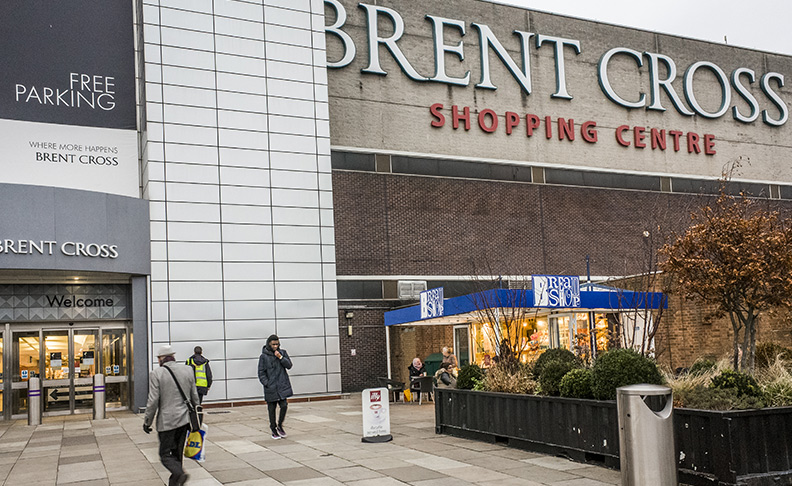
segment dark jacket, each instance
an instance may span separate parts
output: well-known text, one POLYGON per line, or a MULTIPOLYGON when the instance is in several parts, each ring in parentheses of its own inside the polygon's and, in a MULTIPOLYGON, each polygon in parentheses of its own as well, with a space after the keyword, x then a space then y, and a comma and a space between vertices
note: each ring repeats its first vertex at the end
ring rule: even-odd
POLYGON ((426 368, 425 366, 419 369, 416 369, 412 364, 408 366, 409 375, 410 377, 421 376, 421 375, 426 373, 426 368))
POLYGON ((213 378, 212 372, 209 364, 209 360, 202 355, 194 354, 187 360, 186 364, 194 368, 191 363, 195 363, 197 365, 205 364, 205 370, 207 383, 207 387, 198 387, 199 391, 203 388, 206 390, 212 386, 213 378))
POLYGON ((280 359, 275 356, 273 350, 268 346, 264 346, 259 359, 258 370, 258 378, 264 389, 265 401, 270 402, 279 401, 287 398, 293 395, 291 384, 286 370, 292 368, 292 363, 287 352, 283 349, 278 349, 282 356, 280 359))

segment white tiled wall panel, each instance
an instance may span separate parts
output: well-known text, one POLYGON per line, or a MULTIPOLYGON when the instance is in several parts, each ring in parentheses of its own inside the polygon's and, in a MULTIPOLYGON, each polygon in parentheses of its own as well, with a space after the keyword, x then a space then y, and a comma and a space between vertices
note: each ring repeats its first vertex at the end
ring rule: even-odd
POLYGON ((324 65, 323 2, 316 0, 143 0, 147 128, 143 188, 151 203, 152 267, 151 337, 154 347, 170 342, 183 359, 199 344, 212 363, 215 382, 207 399, 216 401, 262 398, 262 389, 256 377, 258 357, 268 335, 276 333, 295 361, 291 372, 295 394, 304 395, 341 392, 330 171, 327 77, 324 65))

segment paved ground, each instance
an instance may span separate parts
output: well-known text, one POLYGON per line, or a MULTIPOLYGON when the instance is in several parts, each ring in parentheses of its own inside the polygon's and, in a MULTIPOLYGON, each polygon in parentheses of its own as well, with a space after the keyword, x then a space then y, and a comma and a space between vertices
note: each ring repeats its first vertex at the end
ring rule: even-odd
MULTIPOLYGON (((606 486, 620 483, 618 472, 500 446, 434 434, 434 404, 391 404, 392 442, 380 444, 361 444, 361 401, 356 393, 353 398, 320 402, 290 404, 286 427, 288 438, 275 441, 269 435, 265 405, 208 410, 206 418, 209 428, 207 460, 202 466, 186 458, 191 486, 227 484, 238 486, 270 485, 311 486, 351 485, 356 486, 381 486, 410 484, 417 486, 481 485, 516 486, 606 486)), ((86 416, 50 417, 39 427, 28 427, 25 421, 0 422, 0 481, 7 485, 95 485, 160 486, 167 483, 168 472, 159 464, 156 434, 147 435, 142 432, 142 417, 127 412, 110 414, 109 420, 92 421, 86 416)))

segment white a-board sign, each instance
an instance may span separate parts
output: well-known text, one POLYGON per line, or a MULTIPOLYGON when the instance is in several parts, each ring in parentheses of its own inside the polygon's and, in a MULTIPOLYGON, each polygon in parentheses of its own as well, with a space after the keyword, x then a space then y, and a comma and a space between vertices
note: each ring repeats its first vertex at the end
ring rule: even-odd
POLYGON ((365 389, 362 393, 362 409, 363 435, 362 442, 386 442, 392 440, 390 432, 390 423, 389 410, 388 391, 385 387, 365 389))

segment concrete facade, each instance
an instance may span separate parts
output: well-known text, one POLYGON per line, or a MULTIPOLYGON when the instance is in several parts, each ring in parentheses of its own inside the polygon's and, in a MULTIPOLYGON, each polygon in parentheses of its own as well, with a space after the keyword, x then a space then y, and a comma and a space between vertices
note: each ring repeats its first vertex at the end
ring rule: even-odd
MULTIPOLYGON (((792 68, 790 57, 632 29, 473 0, 429 4, 407 0, 384 0, 376 5, 393 9, 403 19, 405 35, 396 43, 420 76, 433 78, 436 68, 432 22, 424 16, 430 15, 460 21, 465 27, 464 37, 458 27, 446 25, 443 40, 448 47, 463 43, 464 60, 446 51, 444 58, 448 77, 461 78, 470 73, 467 87, 432 81, 416 81, 405 75, 386 47, 378 46, 379 59, 385 75, 361 72, 369 67, 369 48, 366 12, 352 0, 340 0, 348 17, 342 29, 355 42, 357 54, 348 66, 329 70, 332 146, 390 153, 430 154, 439 157, 513 162, 546 167, 556 166, 593 168, 604 170, 718 178, 724 165, 741 157, 751 159, 735 178, 792 184, 792 167, 777 162, 792 156, 789 140, 792 129, 788 123, 776 128, 763 122, 761 117, 748 124, 733 119, 731 106, 748 115, 748 105, 734 87, 727 86, 731 102, 727 113, 716 119, 679 114, 665 91, 658 90, 660 104, 666 111, 622 107, 608 99, 599 85, 598 65, 603 55, 616 46, 670 57, 676 65, 677 76, 672 86, 687 110, 693 111, 684 95, 684 71, 699 60, 716 64, 728 77, 738 68, 753 69, 757 80, 751 84, 746 74, 741 81, 770 118, 781 118, 778 106, 760 90, 760 76, 773 72, 788 76, 792 68), (479 32, 472 23, 488 26, 519 68, 523 68, 520 39, 513 30, 534 33, 528 47, 533 92, 528 96, 492 49, 488 57, 494 90, 474 87, 482 79, 479 32), (632 129, 624 134, 631 147, 620 146, 615 139, 615 129, 622 125, 646 127, 647 140, 651 128, 714 135, 715 155, 688 154, 683 138, 680 151, 636 147, 632 129), (572 99, 554 97, 557 83, 555 45, 547 40, 537 49, 536 40, 540 34, 580 41, 580 54, 568 44, 563 50, 567 92, 572 99), (470 107, 471 130, 451 128, 451 106, 470 107), (500 120, 496 132, 487 133, 478 126, 476 115, 486 109, 494 110, 500 120), (558 140, 558 117, 575 120, 575 140, 558 140), (579 126, 589 120, 597 122, 597 143, 583 141, 579 126), (432 127, 431 105, 442 104, 446 122, 442 128, 432 127), (532 137, 526 136, 525 114, 536 114, 542 121, 532 137), (521 121, 510 135, 505 134, 505 112, 517 113, 521 121), (544 117, 551 116, 552 138, 546 139, 544 117)), ((648 56, 641 55, 642 68, 630 55, 615 55, 608 64, 609 79, 617 94, 633 103, 644 93, 648 106, 652 90, 648 56)), ((694 98, 707 112, 716 112, 721 104, 722 89, 713 70, 699 67, 692 80, 694 98)), ((337 35, 328 35, 328 62, 339 61, 346 49, 337 35)), ((387 14, 379 13, 379 38, 389 38, 394 24, 387 14)), ((788 109, 791 88, 769 81, 788 109)), ((327 8, 328 24, 332 24, 335 9, 327 8)), ((659 79, 665 79, 668 74, 661 61, 659 79)))

